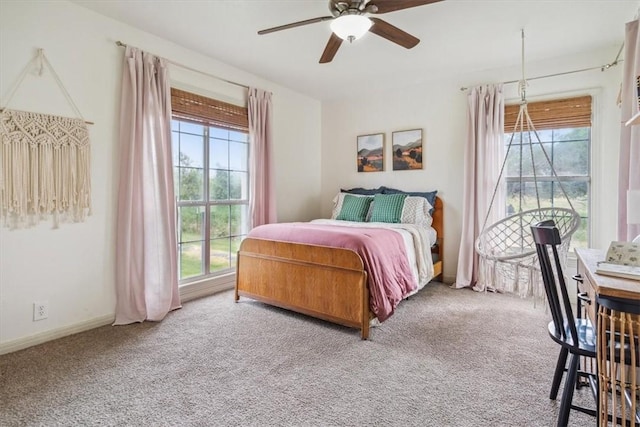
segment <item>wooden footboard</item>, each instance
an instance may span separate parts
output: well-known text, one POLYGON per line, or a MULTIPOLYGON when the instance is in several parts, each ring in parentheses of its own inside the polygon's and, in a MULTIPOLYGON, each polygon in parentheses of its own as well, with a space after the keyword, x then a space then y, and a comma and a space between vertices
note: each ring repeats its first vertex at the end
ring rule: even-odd
MULTIPOLYGON (((369 321, 373 317, 370 311, 367 275, 360 257, 356 252, 348 249, 251 238, 245 238, 241 244, 237 259, 235 302, 242 296, 343 325, 360 329, 362 339, 367 339, 369 334, 369 321)), ((432 248, 435 278, 443 275, 443 246, 444 236, 442 200, 438 197, 435 202, 432 227, 436 229, 438 236, 437 244, 432 248)))
POLYGON ((362 339, 368 339, 370 314, 367 275, 361 259, 357 253, 347 249, 267 240, 251 238, 245 238, 238 253, 235 298, 235 302, 242 296, 347 326, 360 328, 362 339))

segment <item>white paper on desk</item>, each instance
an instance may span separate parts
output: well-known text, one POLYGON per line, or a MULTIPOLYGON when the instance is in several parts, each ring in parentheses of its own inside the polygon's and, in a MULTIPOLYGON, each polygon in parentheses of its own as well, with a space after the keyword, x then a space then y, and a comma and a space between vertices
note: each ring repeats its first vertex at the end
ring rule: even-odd
POLYGON ((614 241, 610 245, 605 258, 606 263, 616 264, 640 267, 640 244, 630 242, 614 241))

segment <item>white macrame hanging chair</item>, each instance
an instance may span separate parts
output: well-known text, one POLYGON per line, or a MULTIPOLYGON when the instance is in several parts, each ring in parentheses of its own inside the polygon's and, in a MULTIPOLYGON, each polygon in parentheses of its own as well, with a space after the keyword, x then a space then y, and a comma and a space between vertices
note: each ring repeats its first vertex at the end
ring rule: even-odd
POLYGON ((565 190, 541 141, 527 110, 526 91, 527 82, 524 77, 524 32, 522 32, 522 61, 523 77, 519 84, 521 99, 520 109, 507 148, 505 156, 484 222, 482 230, 475 242, 475 248, 480 258, 479 281, 484 284, 484 289, 517 293, 524 298, 530 296, 544 298, 544 291, 534 242, 529 227, 541 221, 553 220, 559 231, 562 243, 558 249, 563 263, 565 263, 572 235, 580 226, 580 215, 575 210, 565 190), (520 194, 518 211, 492 224, 487 225, 497 193, 500 188, 507 160, 516 135, 519 135, 521 153, 520 158, 520 194), (524 191, 522 154, 525 149, 529 150, 536 198, 536 208, 522 211, 522 191, 524 191), (569 207, 541 206, 539 187, 540 183, 558 185, 567 201, 569 207), (550 168, 551 174, 539 180, 538 172, 540 165, 535 165, 534 144, 538 146, 550 168))

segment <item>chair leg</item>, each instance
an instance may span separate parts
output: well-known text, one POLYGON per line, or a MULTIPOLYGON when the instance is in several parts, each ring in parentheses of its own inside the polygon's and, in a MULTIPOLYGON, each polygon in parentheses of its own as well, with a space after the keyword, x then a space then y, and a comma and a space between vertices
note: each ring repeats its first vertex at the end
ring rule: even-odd
POLYGON ((551 391, 549 397, 552 401, 556 399, 559 388, 561 381, 566 365, 566 361, 568 353, 568 349, 564 347, 561 347, 557 362, 552 384, 551 391))
POLYGON ((559 412, 557 426, 560 427, 564 427, 568 425, 569 415, 570 411, 577 378, 577 372, 579 361, 579 356, 576 354, 572 354, 570 359, 564 386, 562 398, 559 412))

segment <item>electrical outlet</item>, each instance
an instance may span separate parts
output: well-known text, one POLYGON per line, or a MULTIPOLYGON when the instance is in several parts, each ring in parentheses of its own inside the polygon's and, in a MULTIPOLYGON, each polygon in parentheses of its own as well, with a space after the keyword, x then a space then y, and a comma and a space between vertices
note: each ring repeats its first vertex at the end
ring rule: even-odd
POLYGON ((48 318, 48 301, 35 301, 33 304, 33 320, 35 321, 42 320, 48 318))

